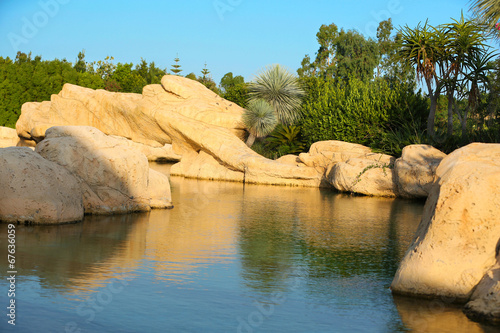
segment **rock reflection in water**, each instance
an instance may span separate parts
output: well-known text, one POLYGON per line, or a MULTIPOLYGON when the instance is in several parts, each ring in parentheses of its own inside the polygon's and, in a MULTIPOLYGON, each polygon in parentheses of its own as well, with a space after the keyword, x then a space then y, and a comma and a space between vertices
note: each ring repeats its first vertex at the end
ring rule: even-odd
POLYGON ((491 333, 499 331, 498 327, 492 327, 479 324, 469 320, 462 311, 462 306, 458 305, 451 305, 446 298, 442 299, 426 300, 394 295, 394 299, 397 309, 402 321, 408 329, 416 333, 438 332, 443 333, 468 332, 469 333, 491 333))
MULTIPOLYGON (((82 223, 45 226, 34 226, 16 225, 16 266, 19 276, 35 276, 42 287, 49 290, 54 288, 72 294, 78 294, 79 292, 96 290, 112 277, 126 278, 137 267, 138 261, 144 256, 147 223, 149 218, 148 214, 129 214, 112 216, 86 216, 82 223)), ((1 250, 6 250, 7 228, 0 228, 0 246, 1 250)), ((3 274, 7 271, 7 261, 0 261, 0 276, 4 278, 3 274)))

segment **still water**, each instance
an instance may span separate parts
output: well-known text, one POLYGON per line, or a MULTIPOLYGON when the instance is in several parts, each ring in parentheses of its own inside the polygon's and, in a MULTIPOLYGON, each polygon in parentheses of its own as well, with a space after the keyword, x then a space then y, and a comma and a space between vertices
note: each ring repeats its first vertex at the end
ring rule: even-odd
MULTIPOLYGON (((278 187, 192 180, 171 177, 174 210, 156 210, 149 213, 107 217, 86 217, 82 223, 56 226, 16 226, 16 327, 7 324, 8 288, 7 260, 0 260, 0 332, 9 332, 419 332, 495 332, 493 328, 479 325, 468 320, 458 308, 437 302, 392 297, 389 287, 399 262, 411 241, 422 214, 423 203, 380 198, 359 197, 337 194, 331 191, 306 188, 278 187)), ((0 258, 7 258, 7 224, 0 224, 0 258)), ((156 169, 168 172, 163 166, 153 165, 156 169)))

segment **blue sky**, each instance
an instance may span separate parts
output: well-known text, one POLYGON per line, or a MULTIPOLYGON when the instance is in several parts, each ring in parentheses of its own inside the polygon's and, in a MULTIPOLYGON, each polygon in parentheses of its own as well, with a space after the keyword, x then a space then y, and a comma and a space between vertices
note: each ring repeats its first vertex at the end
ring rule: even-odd
POLYGON ((231 71, 236 75, 243 75, 247 81, 267 65, 280 63, 295 72, 306 53, 313 57, 318 48, 315 35, 321 25, 333 23, 346 29, 356 29, 368 37, 375 37, 378 22, 391 16, 396 27, 407 24, 411 27, 427 19, 434 25, 451 22, 451 17, 458 18, 462 10, 468 15, 470 0, 311 0, 307 1, 291 0, 179 0, 175 1, 121 0, 0 0, 0 56, 14 58, 17 51, 30 52, 47 60, 58 58, 74 62, 79 51, 85 48, 87 61, 103 60, 107 55, 115 57, 115 62, 132 62, 136 64, 143 58, 161 68, 171 68, 175 57, 179 56, 184 75, 194 71, 198 76, 206 63, 217 84, 224 74, 231 71))

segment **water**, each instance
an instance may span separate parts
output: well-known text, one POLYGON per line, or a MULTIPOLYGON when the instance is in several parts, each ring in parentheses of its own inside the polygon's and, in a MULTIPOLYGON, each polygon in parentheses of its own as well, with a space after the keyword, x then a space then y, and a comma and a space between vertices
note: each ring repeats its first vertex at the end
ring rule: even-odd
MULTIPOLYGON (((468 320, 459 308, 434 302, 392 297, 389 287, 398 264, 411 241, 420 220, 423 202, 339 195, 328 190, 250 185, 235 183, 199 181, 172 177, 174 209, 110 217, 86 217, 83 223, 57 226, 17 226, 16 241, 16 327, 7 324, 7 260, 0 260, 0 332, 33 332, 408 332, 495 332, 494 328, 479 325, 468 320)), ((7 225, 2 223, 0 233, 0 259, 7 256, 7 225)))

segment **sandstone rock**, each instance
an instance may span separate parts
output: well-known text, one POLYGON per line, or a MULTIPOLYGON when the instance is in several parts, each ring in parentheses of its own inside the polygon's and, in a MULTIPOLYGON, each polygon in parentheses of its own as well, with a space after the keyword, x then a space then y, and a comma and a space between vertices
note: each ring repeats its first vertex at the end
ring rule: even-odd
POLYGON ((19 141, 19 138, 15 129, 0 126, 0 148, 2 148, 16 146, 19 141))
POLYGON ((279 158, 275 161, 283 164, 288 164, 298 166, 305 166, 305 165, 300 159, 297 155, 289 154, 287 155, 282 156, 279 158))
POLYGON ((173 152, 172 144, 166 144, 162 147, 155 147, 148 145, 140 143, 118 136, 110 136, 120 141, 120 145, 129 146, 139 151, 147 157, 149 161, 160 162, 160 163, 171 162, 179 162, 182 156, 181 156, 173 152))
POLYGON ((219 180, 240 182, 244 182, 244 173, 240 171, 235 171, 225 167, 218 162, 210 155, 202 151, 198 153, 190 153, 184 154, 181 162, 172 166, 170 170, 170 174, 173 175, 183 176, 189 178, 193 178, 211 180, 219 180))
POLYGON ((360 158, 352 158, 344 162, 332 163, 326 174, 328 182, 339 191, 357 193, 367 195, 393 197, 397 196, 397 187, 394 180, 394 175, 393 168, 394 158, 388 155, 369 153, 360 158))
POLYGON ((122 213, 134 211, 147 211, 151 209, 151 202, 152 196, 149 191, 154 191, 153 206, 158 207, 162 206, 167 207, 171 206, 171 200, 168 196, 167 189, 163 192, 156 186, 166 186, 168 179, 160 180, 157 174, 152 172, 154 180, 149 179, 150 173, 147 157, 130 146, 124 145, 122 141, 108 136, 94 128, 81 126, 57 126, 47 130, 45 139, 37 145, 36 150, 42 156, 64 167, 78 178, 84 191, 84 200, 85 212, 91 214, 103 214, 122 213), (148 185, 156 180, 157 184, 148 185), (163 199, 163 203, 158 202, 163 199))
POLYGON ((84 210, 82 198, 82 191, 77 180, 69 171, 57 164, 43 158, 29 148, 12 147, 0 149, 0 206, 0 220, 6 222, 22 222, 38 224, 47 224, 79 221, 83 218, 84 210))
POLYGON ((171 200, 171 196, 170 181, 166 175, 154 170, 150 168, 149 170, 148 185, 148 194, 150 198, 150 207, 155 209, 160 208, 173 208, 171 200))
POLYGON ((352 158, 358 158, 371 153, 371 149, 362 145, 339 141, 333 140, 328 141, 322 141, 314 143, 311 146, 308 153, 301 153, 299 156, 299 160, 307 166, 319 168, 324 172, 330 166, 335 163, 344 162, 352 158))
POLYGON ((470 319, 489 322, 496 325, 500 324, 500 264, 498 256, 496 265, 489 269, 474 290, 469 302, 465 306, 464 311, 470 319))
POLYGON ((398 191, 401 196, 411 198, 423 198, 427 197, 434 182, 435 178, 435 172, 439 164, 446 154, 429 145, 410 145, 403 149, 401 158, 397 159, 395 163, 394 170, 396 177, 396 182, 398 186, 398 191))
POLYGON ((425 206, 422 221, 417 231, 415 240, 402 261, 391 286, 394 293, 434 297, 439 296, 449 297, 461 301, 466 301, 471 295, 472 291, 495 261, 495 249, 500 233, 500 216, 498 209, 500 205, 500 144, 479 144, 475 143, 457 150, 443 159, 436 171, 437 179, 431 190, 425 206))

